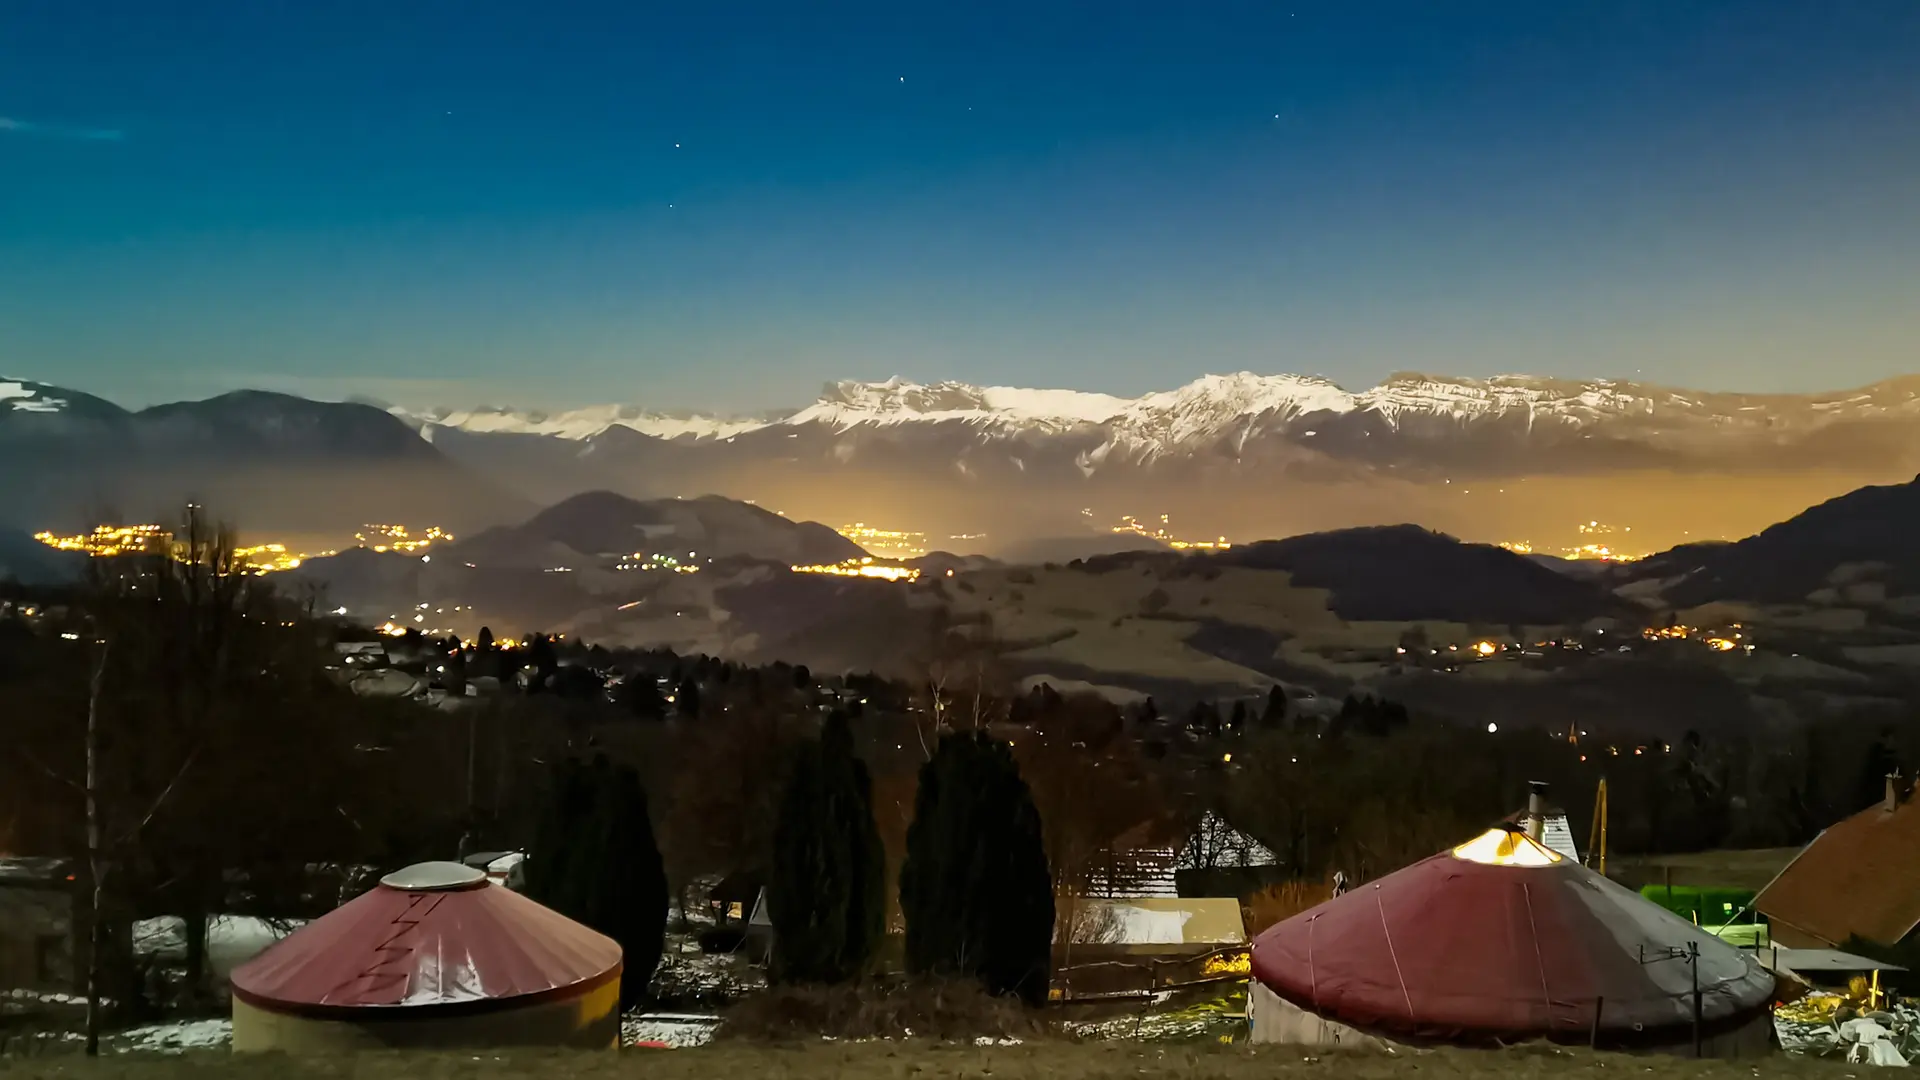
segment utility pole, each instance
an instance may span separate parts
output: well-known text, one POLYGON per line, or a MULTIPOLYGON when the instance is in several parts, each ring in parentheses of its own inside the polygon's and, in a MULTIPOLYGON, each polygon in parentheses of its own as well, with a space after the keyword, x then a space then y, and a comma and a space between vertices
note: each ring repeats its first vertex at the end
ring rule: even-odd
POLYGON ((1692 1028, 1694 1055, 1696 1059, 1703 1058, 1702 1017, 1702 997, 1700 988, 1698 967, 1699 945, 1697 941, 1689 941, 1688 946, 1688 958, 1692 981, 1692 1028))

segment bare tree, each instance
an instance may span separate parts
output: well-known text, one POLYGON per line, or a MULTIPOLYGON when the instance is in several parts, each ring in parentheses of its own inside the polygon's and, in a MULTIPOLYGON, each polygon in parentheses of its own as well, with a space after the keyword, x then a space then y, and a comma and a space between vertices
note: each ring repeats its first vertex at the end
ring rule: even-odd
POLYGON ((1000 647, 994 636, 991 619, 984 613, 965 623, 957 623, 944 614, 933 623, 919 663, 920 674, 914 681, 919 688, 921 701, 915 709, 915 733, 924 757, 929 760, 941 734, 953 729, 978 730, 1006 717, 1006 703, 1013 689, 999 662, 1000 647))
POLYGON ((88 870, 90 884, 88 914, 89 946, 87 956, 85 1050, 87 1057, 97 1056, 99 1048, 102 950, 104 938, 102 929, 104 874, 99 807, 99 719, 101 691, 111 650, 111 640, 102 639, 93 665, 89 684, 85 744, 85 809, 88 870))

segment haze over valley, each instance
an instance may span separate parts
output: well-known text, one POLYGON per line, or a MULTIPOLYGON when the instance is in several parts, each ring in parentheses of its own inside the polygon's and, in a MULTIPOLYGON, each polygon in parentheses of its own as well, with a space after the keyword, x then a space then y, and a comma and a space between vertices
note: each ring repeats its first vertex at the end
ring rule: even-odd
POLYGON ((33 466, 0 477, 15 526, 66 531, 109 517, 150 519, 189 497, 228 507, 262 540, 333 549, 367 522, 407 521, 461 532, 520 520, 532 509, 593 489, 649 498, 720 494, 840 528, 903 534, 899 548, 1021 558, 1024 544, 1052 544, 1055 550, 1253 541, 1358 525, 1415 523, 1466 539, 1550 555, 1639 557, 1685 542, 1740 538, 1828 496, 1920 472, 1920 377, 1807 396, 1697 393, 1623 382, 1400 376, 1353 394, 1322 379, 1239 373, 1129 400, 1097 393, 903 382, 831 384, 815 404, 749 420, 611 406, 550 413, 503 408, 457 409, 330 403, 254 391, 130 412, 82 392, 16 378, 0 382, 0 441, 33 466))

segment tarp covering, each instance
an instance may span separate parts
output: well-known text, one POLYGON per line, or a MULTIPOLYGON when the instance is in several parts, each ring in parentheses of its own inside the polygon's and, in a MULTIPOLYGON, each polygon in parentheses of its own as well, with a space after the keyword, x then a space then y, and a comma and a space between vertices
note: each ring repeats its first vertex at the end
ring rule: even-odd
POLYGON ((1595 1033, 1610 1044, 1676 1042, 1689 1038, 1692 1024, 1692 974, 1688 960, 1669 954, 1698 945, 1703 1027, 1709 1031, 1744 1025, 1769 1007, 1775 979, 1750 957, 1620 886, 1527 840, 1488 835, 1356 889, 1269 929, 1254 940, 1253 975, 1278 996, 1317 1015, 1360 1029, 1410 1041, 1483 1043, 1538 1038, 1584 1041, 1595 1033), (1480 854, 1512 847, 1515 851, 1482 859, 1480 854))
POLYGON ((585 993, 619 978, 623 953, 616 942, 532 900, 483 880, 456 888, 409 889, 384 883, 301 929, 232 973, 233 994, 254 1006, 284 1012, 343 1015, 382 1009, 470 1009, 585 993))

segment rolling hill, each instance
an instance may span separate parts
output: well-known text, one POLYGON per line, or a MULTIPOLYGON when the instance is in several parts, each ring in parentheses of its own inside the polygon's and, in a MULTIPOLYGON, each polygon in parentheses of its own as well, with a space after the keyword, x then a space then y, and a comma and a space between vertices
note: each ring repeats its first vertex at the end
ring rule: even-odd
POLYGON ((78 528, 104 520, 171 521, 186 501, 198 501, 252 534, 340 534, 365 523, 393 521, 463 530, 523 515, 529 505, 482 476, 450 460, 398 419, 368 404, 317 402, 291 395, 248 391, 130 411, 99 398, 40 383, 0 378, 0 515, 31 531, 43 528, 78 528))
POLYGON ((1862 488, 1808 509, 1753 536, 1733 543, 1683 546, 1636 564, 1631 570, 1635 580, 1663 580, 1661 593, 1669 604, 1687 607, 1718 601, 1782 604, 1803 603, 1822 590, 1843 587, 1875 586, 1888 597, 1920 594, 1920 552, 1914 541, 1920 534, 1920 477, 1909 483, 1862 488))

